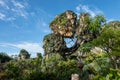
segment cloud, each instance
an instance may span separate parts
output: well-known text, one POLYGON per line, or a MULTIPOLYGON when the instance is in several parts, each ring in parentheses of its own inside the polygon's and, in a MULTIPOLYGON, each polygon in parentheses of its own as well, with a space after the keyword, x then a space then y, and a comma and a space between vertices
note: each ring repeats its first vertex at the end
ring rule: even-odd
POLYGON ((111 19, 107 19, 107 23, 111 22, 112 21, 117 21, 117 19, 109 18, 111 19))
POLYGON ((93 17, 98 14, 102 14, 104 13, 100 10, 94 7, 93 9, 91 8, 90 10, 90 7, 86 5, 83 5, 79 4, 76 8, 77 14, 79 14, 81 12, 85 12, 90 13, 92 17, 93 17))
POLYGON ((7 21, 12 21, 16 19, 14 17, 10 17, 5 19, 7 21))
POLYGON ((44 28, 45 27, 49 25, 43 21, 41 24, 44 28))
POLYGON ((29 16, 29 13, 27 11, 28 5, 29 7, 27 0, 15 1, 17 0, 0 0, 0 8, 2 13, 0 15, 0 20, 6 21, 10 21, 14 20, 19 17, 21 17, 25 19, 29 16), (1 15, 3 14, 6 16, 1 15))
POLYGON ((0 5, 6 9, 9 9, 8 5, 2 0, 0 0, 0 5))
POLYGON ((28 2, 24 2, 22 3, 17 1, 13 0, 11 1, 14 7, 10 10, 13 11, 15 14, 24 18, 27 18, 28 14, 28 12, 26 10, 27 5, 23 4, 23 3, 27 3, 28 2))
POLYGON ((43 53, 43 48, 42 48, 40 43, 36 43, 28 42, 23 42, 21 43, 0 43, 0 46, 3 47, 11 47, 21 49, 25 49, 30 52, 32 53, 36 53, 39 52, 43 53))
POLYGON ((14 0, 11 1, 15 7, 20 8, 25 8, 25 6, 21 4, 21 3, 14 0))
POLYGON ((4 21, 8 21, 15 20, 15 18, 13 17, 9 17, 7 18, 5 14, 1 13, 0 14, 0 20, 4 21))
POLYGON ((0 14, 0 20, 5 20, 3 19, 7 16, 5 14, 1 13, 0 14))
POLYGON ((27 18, 28 14, 24 9, 13 9, 15 8, 11 9, 11 12, 12 10, 15 14, 24 18, 27 18))

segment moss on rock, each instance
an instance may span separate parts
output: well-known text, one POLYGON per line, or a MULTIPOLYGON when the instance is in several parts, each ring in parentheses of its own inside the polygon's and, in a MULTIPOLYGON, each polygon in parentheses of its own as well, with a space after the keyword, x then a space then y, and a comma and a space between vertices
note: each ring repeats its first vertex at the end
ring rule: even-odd
POLYGON ((63 36, 64 37, 73 37, 75 32, 76 24, 77 16, 73 11, 67 10, 69 11, 66 11, 60 15, 59 15, 50 23, 50 27, 53 31, 55 34, 59 34, 63 36))
POLYGON ((57 53, 64 48, 66 48, 65 42, 62 36, 57 35, 53 33, 51 34, 49 34, 45 36, 43 41, 44 43, 43 42, 43 47, 45 52, 45 56, 46 54, 57 53))

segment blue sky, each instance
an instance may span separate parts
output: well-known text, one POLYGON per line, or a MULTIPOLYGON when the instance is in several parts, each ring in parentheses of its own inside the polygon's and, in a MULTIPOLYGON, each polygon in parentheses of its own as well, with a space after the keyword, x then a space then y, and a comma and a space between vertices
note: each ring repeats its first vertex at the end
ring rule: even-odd
POLYGON ((20 54, 19 53, 20 49, 26 49, 30 53, 32 57, 35 57, 37 52, 45 53, 44 52, 42 48, 42 43, 44 36, 52 32, 49 27, 49 23, 53 20, 56 15, 61 13, 67 10, 72 10, 77 14, 79 14, 81 12, 89 12, 91 15, 93 17, 98 14, 102 14, 106 17, 107 21, 118 20, 120 20, 120 0, 0 0, 0 52, 5 52, 10 55, 20 54))

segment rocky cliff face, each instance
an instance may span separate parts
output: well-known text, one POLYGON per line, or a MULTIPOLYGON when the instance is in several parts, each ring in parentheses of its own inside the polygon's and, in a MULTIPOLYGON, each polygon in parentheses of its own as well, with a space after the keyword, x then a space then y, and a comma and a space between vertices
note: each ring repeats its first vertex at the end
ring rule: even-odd
POLYGON ((57 15, 55 19, 50 23, 50 27, 56 35, 57 34, 58 34, 64 37, 69 37, 69 38, 74 36, 76 25, 77 15, 73 12, 69 10, 67 11, 66 11, 60 15, 57 15))
POLYGON ((90 17, 90 15, 86 13, 81 14, 79 20, 77 20, 77 15, 72 11, 69 10, 65 11, 65 12, 61 14, 56 16, 54 20, 50 23, 50 27, 53 31, 53 33, 52 34, 48 34, 48 35, 44 37, 44 42, 43 47, 45 52, 45 56, 46 54, 57 53, 58 53, 64 57, 64 56, 69 55, 65 53, 70 53, 70 54, 76 50, 77 50, 77 49, 82 42, 84 43, 86 39, 89 39, 88 35, 87 37, 88 33, 86 33, 89 24, 88 23, 89 20, 88 20, 90 17), (76 36, 74 35, 76 35, 78 39, 75 43, 75 45, 74 45, 70 48, 67 47, 66 45, 67 45, 64 40, 64 38, 72 38, 76 36), (84 35, 86 36, 83 36, 84 35))
POLYGON ((80 35, 85 35, 87 33, 83 31, 87 31, 89 26, 89 22, 87 21, 90 21, 90 15, 87 13, 81 13, 80 17, 79 18, 80 20, 78 22, 79 24, 76 30, 76 34, 79 36, 80 35))
POLYGON ((91 18, 89 14, 87 13, 81 13, 79 19, 77 19, 77 15, 72 11, 69 10, 65 11, 65 12, 61 14, 56 16, 54 20, 50 23, 50 27, 53 32, 54 33, 48 34, 48 35, 44 37, 44 42, 43 47, 45 52, 45 56, 47 54, 58 53, 63 56, 65 60, 67 55, 68 56, 75 52, 76 51, 77 51, 80 46, 81 45, 88 42, 94 40, 92 39, 96 38, 96 33, 100 33, 97 31, 101 29, 98 28, 102 26, 101 25, 103 21, 103 17, 99 16, 95 17, 96 18, 91 18), (74 39, 76 38, 75 43, 72 39, 71 41, 73 41, 74 45, 70 46, 72 47, 67 47, 67 44, 71 44, 68 42, 68 43, 64 41, 65 38, 74 39), (93 28, 94 26, 95 30, 91 30, 91 28, 93 28), (96 25, 97 24, 99 25, 96 25))

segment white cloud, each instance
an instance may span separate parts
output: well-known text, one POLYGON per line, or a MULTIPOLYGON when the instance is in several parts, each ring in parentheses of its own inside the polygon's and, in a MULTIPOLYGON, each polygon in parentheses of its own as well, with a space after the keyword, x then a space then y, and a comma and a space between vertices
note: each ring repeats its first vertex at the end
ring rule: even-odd
POLYGON ((75 8, 77 9, 75 10, 80 11, 81 6, 80 5, 75 8))
POLYGON ((11 21, 16 19, 14 17, 10 17, 5 19, 7 20, 5 21, 11 21))
POLYGON ((40 46, 43 46, 39 43, 25 42, 21 42, 23 43, 0 43, 1 48, 2 47, 6 47, 4 46, 9 47, 11 47, 21 49, 25 49, 30 52, 32 53, 36 53, 39 52, 43 53, 43 48, 40 46))
POLYGON ((13 9, 15 8, 11 9, 11 12, 12 10, 15 14, 16 12, 16 15, 26 18, 27 18, 28 14, 24 9, 13 9))
POLYGON ((15 7, 20 8, 25 8, 25 6, 21 4, 21 3, 14 0, 11 1, 15 7))
POLYGON ((0 7, 2 13, 0 15, 0 20, 6 21, 10 21, 14 20, 19 17, 22 17, 26 19, 27 18, 29 14, 26 9, 29 7, 27 6, 29 6, 27 1, 25 0, 20 1, 12 0, 0 0, 0 5, 1 9, 0 7))
POLYGON ((48 24, 42 21, 41 24, 44 28, 45 27, 49 25, 48 24))
POLYGON ((77 6, 76 9, 78 15, 80 12, 86 12, 90 13, 92 17, 93 17, 98 14, 103 14, 103 12, 96 8, 90 9, 90 7, 86 5, 81 5, 81 4, 77 6))
POLYGON ((0 14, 0 20, 5 20, 3 19, 7 16, 5 14, 1 13, 0 14))
POLYGON ((118 19, 114 19, 110 18, 112 19, 107 19, 107 23, 113 21, 117 20, 118 19))
POLYGON ((28 2, 21 2, 23 3, 19 2, 18 2, 14 0, 11 1, 14 7, 10 10, 13 11, 15 15, 20 16, 26 18, 27 18, 28 14, 28 12, 26 10, 27 5, 23 4, 28 2))
POLYGON ((5 3, 1 0, 0 1, 0 5, 5 5, 5 3))
POLYGON ((7 21, 15 20, 15 18, 13 17, 6 17, 6 15, 2 13, 0 13, 0 20, 7 21))
POLYGON ((9 8, 6 3, 2 0, 0 0, 0 5, 6 9, 10 9, 9 8))

